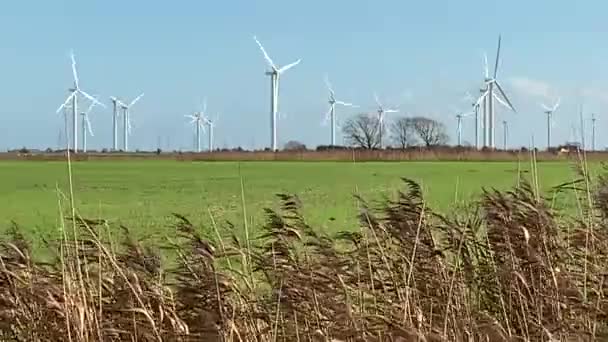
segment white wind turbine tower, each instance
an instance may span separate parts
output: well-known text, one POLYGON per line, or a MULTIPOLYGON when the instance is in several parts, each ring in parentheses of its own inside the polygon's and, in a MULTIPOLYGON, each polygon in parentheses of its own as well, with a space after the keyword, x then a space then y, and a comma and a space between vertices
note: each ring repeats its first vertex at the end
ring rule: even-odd
POLYGON ((343 105, 343 106, 356 108, 359 107, 353 104, 337 100, 335 96, 335 93, 326 74, 325 82, 329 92, 329 97, 328 102, 330 107, 325 117, 324 122, 330 121, 331 129, 331 133, 330 140, 331 146, 336 146, 336 130, 337 120, 335 108, 336 104, 343 105))
POLYGON ((266 75, 270 76, 271 80, 271 113, 270 111, 271 119, 271 147, 273 151, 277 151, 277 119, 278 105, 279 83, 279 79, 281 74, 295 66, 301 62, 301 59, 280 68, 276 66, 265 50, 261 43, 258 40, 256 36, 253 37, 263 54, 265 59, 270 67, 272 71, 267 71, 266 75))
POLYGON ((131 126, 130 115, 131 107, 139 101, 144 95, 144 93, 142 93, 127 105, 121 102, 121 108, 123 111, 123 127, 124 131, 123 142, 124 152, 128 152, 128 137, 131 133, 131 126))
POLYGON ((379 136, 379 143, 381 150, 383 147, 383 133, 384 115, 388 113, 396 113, 400 111, 397 109, 385 109, 384 107, 379 100, 378 96, 374 92, 374 97, 376 102, 378 106, 377 112, 378 114, 378 122, 379 128, 378 132, 379 136))
POLYGON ((495 149, 495 114, 494 99, 500 101, 499 98, 495 93, 495 87, 503 98, 510 109, 514 112, 516 111, 508 97, 506 95, 497 79, 498 68, 500 59, 501 36, 499 35, 498 40, 498 44, 493 76, 490 78, 487 61, 487 56, 484 55, 486 64, 485 67, 485 78, 484 82, 486 89, 480 99, 482 99, 484 104, 484 146, 488 146, 495 149))
POLYGON ((95 102, 92 102, 87 110, 87 111, 80 113, 82 120, 81 125, 82 123, 82 152, 85 153, 87 152, 87 131, 92 138, 94 135, 89 118, 89 115, 94 106, 95 106, 95 102))
MULTIPOLYGON (((57 113, 61 112, 71 101, 72 113, 72 134, 74 154, 77 152, 78 132, 78 96, 79 94, 90 100, 95 103, 105 108, 105 105, 101 103, 96 99, 82 90, 80 89, 78 74, 77 74, 75 57, 73 51, 71 51, 70 55, 72 63, 72 69, 74 80, 74 87, 69 89, 70 94, 63 104, 57 109, 57 113)), ((67 137, 67 131, 66 134, 67 137)))
POLYGON ((560 104, 561 100, 559 97, 553 107, 549 107, 541 102, 541 105, 545 111, 544 113, 547 115, 547 149, 550 149, 551 145, 551 139, 552 119, 553 114, 558 108, 560 104))
POLYGON ((474 112, 470 112, 468 113, 459 113, 456 115, 457 121, 457 146, 462 146, 462 119, 470 116, 476 113, 474 112))

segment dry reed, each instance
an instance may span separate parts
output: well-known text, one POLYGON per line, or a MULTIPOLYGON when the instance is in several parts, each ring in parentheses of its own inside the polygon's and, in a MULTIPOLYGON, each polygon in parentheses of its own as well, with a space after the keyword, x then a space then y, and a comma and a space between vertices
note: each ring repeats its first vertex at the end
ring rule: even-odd
POLYGON ((266 211, 267 222, 247 241, 228 230, 212 227, 220 241, 205 240, 187 218, 175 214, 175 237, 155 249, 152 244, 136 240, 124 226, 120 238, 107 239, 108 231, 118 231, 106 221, 75 218, 73 230, 57 241, 46 242, 47 249, 57 257, 50 263, 35 260, 29 243, 15 226, 0 246, 0 339, 15 341, 441 341, 587 341, 608 339, 608 291, 605 286, 608 262, 608 172, 594 181, 582 167, 579 180, 560 186, 560 192, 576 191, 581 209, 577 217, 557 211, 524 178, 510 191, 485 190, 479 202, 451 215, 439 215, 426 205, 419 185, 404 178, 404 190, 395 198, 373 206, 360 199, 360 227, 331 236, 308 225, 300 213, 301 204, 295 196, 280 195, 281 209, 266 211), (161 251, 166 251, 175 260, 165 267, 161 261, 161 251), (231 234, 220 239, 220 232, 231 234))

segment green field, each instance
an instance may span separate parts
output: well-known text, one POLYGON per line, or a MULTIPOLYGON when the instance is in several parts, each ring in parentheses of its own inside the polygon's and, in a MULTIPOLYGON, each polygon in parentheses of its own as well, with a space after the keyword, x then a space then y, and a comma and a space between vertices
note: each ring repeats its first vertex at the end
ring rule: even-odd
MULTIPOLYGON (((166 233, 172 211, 182 214, 203 227, 209 225, 211 216, 219 223, 229 220, 242 228, 243 214, 241 195, 241 182, 242 178, 248 220, 255 226, 264 220, 262 208, 277 206, 276 193, 296 193, 304 203, 303 211, 308 221, 317 228, 332 230, 352 229, 357 215, 356 203, 352 195, 357 192, 369 201, 393 194, 401 187, 400 177, 407 177, 421 182, 431 207, 445 212, 457 201, 467 200, 479 194, 482 187, 508 188, 516 184, 518 169, 525 171, 530 169, 529 163, 495 162, 414 162, 392 163, 270 162, 187 162, 165 161, 101 161, 73 163, 73 181, 76 207, 83 217, 102 218, 131 227, 135 232, 156 235, 166 233)), ((58 189, 67 194, 69 190, 67 179, 67 164, 60 162, 1 162, 0 167, 0 206, 3 228, 15 220, 27 233, 50 234, 57 231, 61 203, 65 207, 68 203, 59 199, 58 189)), ((543 189, 574 179, 573 166, 566 163, 538 163, 539 176, 543 189)))

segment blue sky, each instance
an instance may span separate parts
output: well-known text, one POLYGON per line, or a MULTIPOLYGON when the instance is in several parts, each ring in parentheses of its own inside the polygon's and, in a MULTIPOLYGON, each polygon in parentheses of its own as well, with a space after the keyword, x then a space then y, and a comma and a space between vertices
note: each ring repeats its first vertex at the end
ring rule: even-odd
MULTIPOLYGON (((567 2, 563 1, 402 1, 334 1, 320 0, 296 1, 193 1, 122 1, 22 0, 3 3, 0 13, 1 44, 0 91, 4 105, 0 110, 0 148, 57 146, 64 119, 54 111, 64 100, 71 82, 69 51, 75 49, 82 89, 101 98, 109 109, 96 108, 91 115, 95 136, 89 139, 89 147, 99 148, 111 145, 111 118, 109 96, 114 95, 128 100, 145 91, 145 97, 132 109, 133 134, 130 138, 132 148, 155 149, 160 138, 162 148, 192 149, 194 129, 183 116, 196 110, 202 98, 207 97, 209 113, 221 115, 215 133, 216 146, 266 147, 269 142, 269 80, 264 74, 266 63, 251 36, 257 35, 277 64, 283 65, 302 57, 302 63, 282 76, 279 109, 285 116, 279 123, 279 143, 295 138, 312 146, 329 142, 329 128, 320 125, 327 106, 323 77, 327 71, 339 98, 361 105, 362 110, 339 109, 340 120, 363 110, 372 110, 374 90, 389 105, 399 105, 403 113, 425 115, 444 121, 455 140, 455 109, 470 109, 462 98, 465 91, 477 89, 482 79, 482 50, 486 50, 493 61, 498 33, 503 33, 503 46, 499 78, 517 108, 517 115, 501 111, 497 116, 510 120, 510 145, 528 145, 532 133, 540 146, 545 146, 545 117, 537 102, 562 97, 562 106, 555 114, 554 142, 571 138, 572 124, 579 123, 577 105, 584 103, 585 114, 597 113, 599 133, 608 120, 602 109, 608 104, 608 50, 606 42, 608 4, 604 1, 567 2)), ((464 123, 464 140, 473 141, 473 122, 464 123)), ((608 146, 608 137, 598 134, 598 147, 608 146)), ((497 141, 502 141, 500 128, 497 141)))

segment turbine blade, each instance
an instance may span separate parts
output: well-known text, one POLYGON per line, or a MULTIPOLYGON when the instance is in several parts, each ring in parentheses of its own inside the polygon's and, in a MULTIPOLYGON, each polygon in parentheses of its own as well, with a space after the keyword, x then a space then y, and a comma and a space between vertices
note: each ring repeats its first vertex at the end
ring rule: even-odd
POLYGON ((327 73, 325 76, 325 81, 326 85, 332 96, 334 96, 334 94, 335 94, 331 84, 329 80, 327 73))
POLYGON ((70 51, 70 55, 72 64, 72 69, 75 85, 76 89, 79 89, 79 80, 76 67, 76 63, 75 56, 73 51, 74 50, 70 51))
POLYGON ((500 92, 505 101, 507 102, 509 106, 512 111, 517 112, 516 110, 509 99, 506 95, 499 83, 496 81, 495 80, 495 84, 500 92))
POLYGON ((463 98, 464 100, 472 102, 476 100, 472 97, 472 96, 469 91, 466 91, 465 94, 464 98, 463 98))
POLYGON ((483 54, 484 62, 484 71, 485 79, 488 79, 489 77, 489 72, 488 61, 487 54, 484 50, 483 54))
POLYGON ((331 119, 331 115, 332 107, 330 106, 323 119, 321 124, 322 126, 326 126, 329 122, 331 119))
POLYGON ((94 136, 94 135, 91 124, 89 120, 88 115, 86 115, 84 116, 90 136, 94 136))
POLYGON ((95 102, 91 102, 91 103, 88 108, 86 112, 85 113, 85 114, 88 118, 88 115, 91 111, 95 105, 96 104, 95 102))
POLYGON ((541 107, 546 111, 551 111, 552 109, 548 107, 548 106, 543 103, 540 103, 541 107))
POLYGON ((301 59, 298 59, 298 60, 279 69, 278 71, 279 73, 283 73, 288 70, 297 65, 301 62, 301 59))
POLYGON ((358 108, 358 106, 351 103, 349 103, 341 101, 337 101, 334 103, 349 107, 358 108))
POLYGON ((77 91, 90 100, 103 107, 104 108, 106 108, 106 106, 102 103, 97 100, 97 99, 85 92, 79 89, 77 91))
POLYGON ((132 101, 127 107, 131 107, 132 106, 140 100, 144 95, 144 93, 141 94, 132 101))
POLYGON ((493 98, 499 102, 501 104, 508 109, 512 109, 509 105, 498 96, 497 97, 496 93, 493 93, 493 98))
POLYGON ((381 109, 382 107, 382 105, 379 100, 377 93, 374 92, 374 98, 377 104, 381 109))
POLYGON ((262 45, 258 40, 256 36, 253 37, 263 54, 265 59, 271 68, 275 71, 277 71, 277 68, 272 60, 269 56, 266 51, 262 45))
POLYGON ((554 111, 559 107, 561 102, 561 98, 558 98, 558 99, 554 106, 551 110, 554 111))
POLYGON ((76 92, 72 92, 72 93, 66 100, 56 111, 56 113, 58 113, 66 107, 70 102, 73 98, 75 96, 76 92))
POLYGON ((485 99, 489 92, 489 90, 487 90, 480 96, 475 104, 476 107, 480 106, 481 102, 485 99))
POLYGON ((499 34, 498 40, 498 44, 496 58, 495 66, 494 71, 494 79, 496 79, 497 75, 498 68, 500 55, 501 41, 501 35, 499 34))
POLYGON ((132 129, 130 117, 129 117, 127 121, 127 131, 129 135, 131 135, 132 129))

